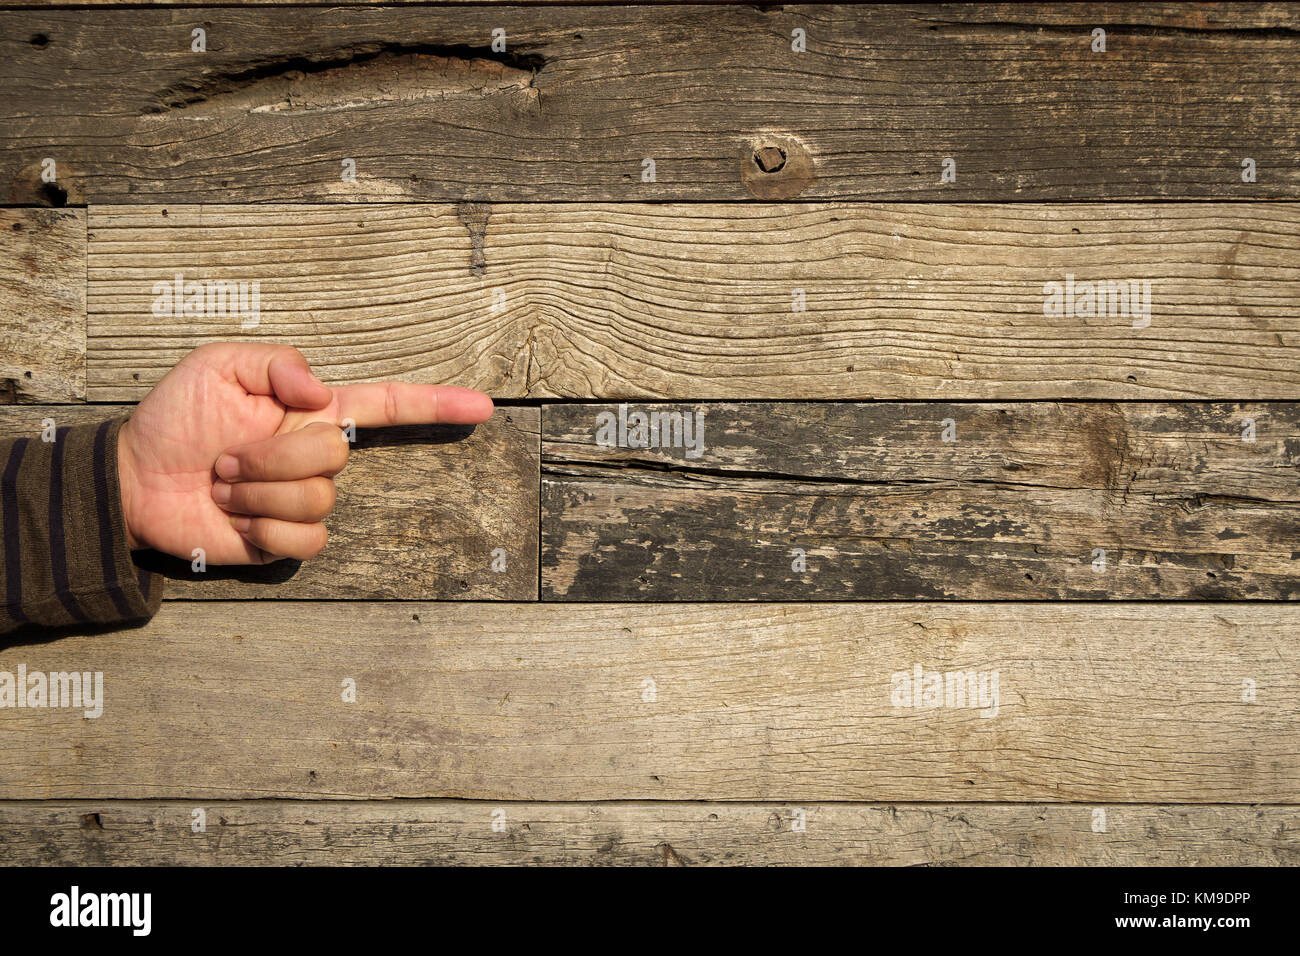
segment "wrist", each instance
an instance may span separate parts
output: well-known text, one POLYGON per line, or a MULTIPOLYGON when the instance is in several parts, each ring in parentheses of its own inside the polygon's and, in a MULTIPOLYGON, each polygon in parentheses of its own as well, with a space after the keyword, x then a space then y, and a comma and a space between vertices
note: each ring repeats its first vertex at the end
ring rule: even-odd
POLYGON ((118 486, 120 494, 123 519, 129 549, 133 551, 143 547, 133 528, 133 518, 137 487, 135 460, 132 449, 130 423, 129 419, 119 429, 117 443, 118 486))

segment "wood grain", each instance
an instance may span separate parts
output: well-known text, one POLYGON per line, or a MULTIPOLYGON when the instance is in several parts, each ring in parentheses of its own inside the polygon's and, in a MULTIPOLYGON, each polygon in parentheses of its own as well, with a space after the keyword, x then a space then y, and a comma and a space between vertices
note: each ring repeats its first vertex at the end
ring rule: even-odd
POLYGON ((1105 404, 803 404, 632 405, 627 412, 660 410, 704 415, 701 457, 689 457, 686 448, 603 447, 597 443, 600 413, 619 414, 615 405, 546 406, 543 433, 543 598, 575 600, 1076 599, 1293 599, 1300 595, 1300 404, 1105 404))
MULTIPOLYGON (((531 600, 537 597, 538 408, 500 407, 489 422, 472 429, 452 426, 418 426, 359 430, 350 461, 337 480, 338 504, 326 523, 331 539, 324 552, 307 562, 285 560, 261 567, 208 567, 203 573, 191 571, 191 563, 146 551, 137 560, 167 574, 166 597, 191 599, 252 598, 531 600), (505 550, 505 571, 494 571, 492 551, 505 550)), ((50 416, 61 426, 130 414, 130 406, 58 407, 0 408, 0 439, 41 432, 41 420, 50 416)))
POLYGON ((1295 686, 1300 608, 1278 605, 822 604, 671 606, 321 602, 170 602, 142 629, 0 650, 0 670, 103 672, 103 714, 92 720, 73 708, 0 709, 0 799, 472 798, 486 800, 626 800, 1131 803, 1296 803, 1300 773, 1295 686), (924 670, 999 673, 998 709, 894 707, 891 683, 920 664, 924 670), (356 703, 343 701, 341 686, 355 680, 356 703))
POLYGON ((321 802, 245 801, 210 804, 142 802, 0 804, 0 856, 9 865, 213 866, 288 865, 485 865, 706 866, 768 865, 1195 866, 1296 865, 1300 860, 1300 810, 1293 806, 1110 805, 1106 806, 939 804, 935 805, 765 804, 651 802, 599 804, 503 803, 416 800, 399 802, 321 802), (202 809, 206 830, 193 832, 194 810, 202 809))
POLYGON ((80 209, 0 209, 0 403, 83 402, 86 397, 86 213, 80 209))
POLYGON ((188 350, 207 341, 242 337, 287 342, 301 349, 324 378, 339 382, 393 377, 467 385, 502 397, 919 399, 1140 398, 1292 399, 1300 392, 1300 206, 1262 204, 1054 205, 644 204, 91 207, 88 270, 90 396, 95 400, 136 400, 188 350), (261 303, 258 327, 241 332, 242 318, 230 314, 154 315, 155 287, 178 274, 190 280, 259 282, 261 303), (1045 285, 1069 276, 1085 281, 1149 282, 1149 326, 1133 314, 1045 315, 1045 285), (797 289, 807 310, 794 313, 797 289))
POLYGON ((1292 4, 1254 6, 1096 3, 1043 12, 1022 5, 552 6, 19 10, 0 12, 0 84, 9 94, 0 115, 0 177, 14 203, 41 201, 36 174, 41 158, 56 153, 66 202, 557 200, 921 199, 953 201, 1295 197, 1300 191, 1295 115, 1300 107, 1300 14, 1292 4), (770 146, 788 151, 782 169, 757 175, 753 154, 770 146), (1091 30, 1107 27, 1107 52, 1093 52, 1091 30), (191 51, 191 30, 208 30, 207 51, 191 51), (940 181, 945 157, 957 160, 956 182, 940 181), (357 160, 357 182, 340 179, 344 158, 357 160), (490 49, 495 28, 507 30, 507 53, 490 49), (1246 157, 1257 163, 1257 182, 1241 182, 1246 157), (791 49, 794 29, 806 30, 807 52, 791 49), (655 182, 641 180, 646 158, 656 160, 655 182))

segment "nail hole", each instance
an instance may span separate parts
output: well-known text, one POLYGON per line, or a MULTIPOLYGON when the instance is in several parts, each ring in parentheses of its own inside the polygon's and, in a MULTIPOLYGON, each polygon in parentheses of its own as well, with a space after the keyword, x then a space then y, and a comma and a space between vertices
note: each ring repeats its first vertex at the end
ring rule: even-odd
POLYGON ((753 160, 760 170, 766 173, 774 173, 780 171, 784 166, 787 160, 787 155, 784 149, 777 146, 766 146, 754 151, 753 160))
POLYGON ((39 48, 43 48, 48 45, 50 41, 48 35, 41 33, 39 33, 32 36, 29 42, 34 47, 39 48))

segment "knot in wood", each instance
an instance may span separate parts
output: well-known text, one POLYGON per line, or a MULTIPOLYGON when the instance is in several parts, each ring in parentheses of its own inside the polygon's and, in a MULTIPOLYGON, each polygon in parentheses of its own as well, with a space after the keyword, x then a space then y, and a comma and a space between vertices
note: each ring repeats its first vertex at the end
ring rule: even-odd
POLYGON ((786 152, 778 146, 770 145, 755 150, 753 156, 754 162, 764 173, 774 173, 780 171, 785 165, 787 158, 786 152))

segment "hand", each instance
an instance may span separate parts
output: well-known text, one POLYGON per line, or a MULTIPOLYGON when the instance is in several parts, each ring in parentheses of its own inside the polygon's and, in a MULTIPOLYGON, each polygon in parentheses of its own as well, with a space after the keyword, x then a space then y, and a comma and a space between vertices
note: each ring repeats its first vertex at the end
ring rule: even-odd
POLYGON ((322 550, 328 537, 322 519, 334 507, 334 477, 345 465, 350 447, 340 427, 349 418, 359 427, 433 423, 478 424, 490 418, 494 406, 486 394, 465 388, 397 383, 370 383, 329 388, 318 380, 299 351, 289 346, 225 343, 203 346, 188 354, 149 392, 119 433, 118 460, 121 493, 130 547, 151 548, 188 560, 199 547, 210 564, 262 564, 285 557, 307 559, 322 550))

